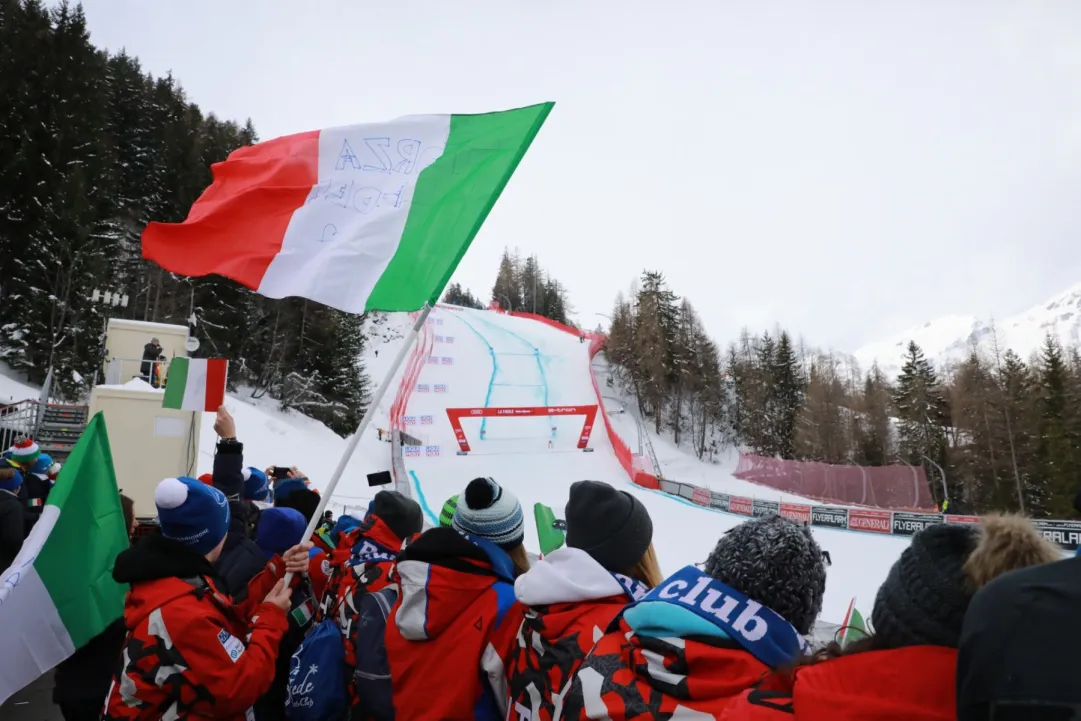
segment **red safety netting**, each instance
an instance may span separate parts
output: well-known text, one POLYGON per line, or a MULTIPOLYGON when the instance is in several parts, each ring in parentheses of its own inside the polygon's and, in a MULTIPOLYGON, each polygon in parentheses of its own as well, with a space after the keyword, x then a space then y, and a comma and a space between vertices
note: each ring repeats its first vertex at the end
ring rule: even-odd
POLYGON ((936 508, 923 467, 901 465, 873 467, 842 465, 785 460, 740 453, 738 466, 733 475, 737 478, 801 496, 827 502, 891 509, 909 509, 932 510, 936 508))
MULTIPOLYGON (((602 415, 607 433, 615 455, 617 459, 632 481, 637 485, 656 490, 660 490, 660 484, 651 466, 646 459, 631 452, 630 448, 616 432, 606 411, 602 415)), ((586 337, 590 339, 589 354, 590 362, 602 350, 607 337, 599 334, 587 332, 586 337)), ((591 365, 590 374, 600 407, 604 409, 604 400, 591 365)))

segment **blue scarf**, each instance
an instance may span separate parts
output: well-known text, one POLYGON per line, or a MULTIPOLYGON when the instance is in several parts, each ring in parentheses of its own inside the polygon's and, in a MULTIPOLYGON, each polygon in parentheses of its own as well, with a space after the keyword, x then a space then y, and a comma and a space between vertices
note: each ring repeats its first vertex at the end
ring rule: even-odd
POLYGON ((777 613, 702 572, 694 566, 687 566, 671 576, 639 600, 629 605, 624 611, 639 604, 654 603, 671 604, 693 613, 712 624, 767 666, 776 669, 791 663, 809 650, 809 643, 793 626, 777 613))
POLYGON ((359 540, 359 544, 353 547, 349 564, 355 566, 368 563, 391 562, 395 561, 398 554, 362 536, 359 540))
POLYGON ((650 589, 648 585, 640 581, 618 573, 611 574, 620 585, 628 597, 633 601, 637 601, 642 599, 649 593, 650 589))

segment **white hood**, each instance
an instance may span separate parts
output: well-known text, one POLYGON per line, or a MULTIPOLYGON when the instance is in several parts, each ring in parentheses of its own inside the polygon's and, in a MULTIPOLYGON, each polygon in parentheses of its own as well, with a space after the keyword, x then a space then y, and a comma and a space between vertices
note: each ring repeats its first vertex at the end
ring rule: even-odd
POLYGON ((553 552, 534 564, 529 571, 518 578, 515 583, 515 593, 518 601, 528 606, 584 601, 620 595, 625 593, 624 588, 614 577, 586 552, 579 549, 563 547, 553 552))

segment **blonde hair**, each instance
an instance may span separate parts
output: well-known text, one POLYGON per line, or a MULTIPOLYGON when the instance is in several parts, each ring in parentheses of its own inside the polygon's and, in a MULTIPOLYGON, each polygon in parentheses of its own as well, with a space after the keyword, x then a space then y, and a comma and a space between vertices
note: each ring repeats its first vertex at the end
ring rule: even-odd
POLYGON ((660 570, 654 547, 651 543, 638 561, 629 569, 623 572, 624 575, 639 581, 647 585, 652 589, 661 583, 664 577, 660 570))
POLYGON ((513 563, 515 568, 515 577, 519 576, 525 573, 529 570, 531 565, 525 548, 523 544, 520 544, 513 549, 506 551, 513 563))

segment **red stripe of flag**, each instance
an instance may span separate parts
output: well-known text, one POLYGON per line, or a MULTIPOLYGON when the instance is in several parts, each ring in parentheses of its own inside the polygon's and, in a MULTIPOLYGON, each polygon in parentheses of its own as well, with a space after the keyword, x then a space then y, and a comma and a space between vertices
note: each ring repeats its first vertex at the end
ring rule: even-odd
POLYGON ((206 403, 205 412, 216 412, 224 403, 224 398, 227 374, 228 359, 208 359, 207 363, 206 394, 206 403))
POLYGON ((280 252, 283 239, 294 212, 305 204, 313 187, 318 181, 319 130, 279 138, 234 150, 225 161, 212 166, 213 182, 194 203, 185 221, 179 224, 149 223, 142 233, 143 256, 172 272, 189 276, 219 275, 230 278, 253 290, 257 289, 272 259, 280 252))

